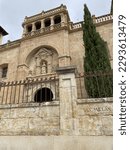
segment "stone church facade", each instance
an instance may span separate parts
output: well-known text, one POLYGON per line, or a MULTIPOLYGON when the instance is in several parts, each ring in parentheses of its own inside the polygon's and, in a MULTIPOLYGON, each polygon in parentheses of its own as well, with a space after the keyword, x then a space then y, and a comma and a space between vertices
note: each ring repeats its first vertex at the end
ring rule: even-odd
MULTIPOLYGON (((83 37, 82 22, 75 23, 71 22, 67 9, 65 5, 61 5, 61 6, 30 17, 25 17, 23 24, 23 33, 21 39, 14 41, 8 41, 6 44, 0 45, 0 136, 0 149, 5 148, 9 149, 12 147, 13 150, 17 149, 26 149, 30 150, 35 149, 41 150, 43 149, 54 150, 65 149, 72 150, 112 150, 112 98, 89 98, 84 88, 83 79, 81 81, 82 86, 80 86, 80 82, 77 82, 77 75, 84 73, 83 64, 84 52, 83 37), (84 96, 79 96, 82 92, 84 96), (5 141, 9 141, 6 146, 5 141), (23 140, 26 144, 22 144, 23 140)), ((112 13, 97 17, 93 15, 93 20, 96 26, 96 28, 106 43, 108 47, 109 58, 112 66, 112 60, 113 56, 112 52, 113 40, 113 24, 112 13)), ((0 41, 7 32, 0 26, 0 41)))

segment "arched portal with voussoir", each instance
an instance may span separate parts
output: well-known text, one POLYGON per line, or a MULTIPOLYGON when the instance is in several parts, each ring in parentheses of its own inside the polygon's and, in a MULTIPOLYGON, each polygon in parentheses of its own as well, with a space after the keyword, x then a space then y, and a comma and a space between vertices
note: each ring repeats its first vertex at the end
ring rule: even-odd
POLYGON ((26 64, 27 64, 29 69, 28 72, 28 76, 35 76, 49 74, 54 73, 56 68, 58 67, 58 54, 56 50, 50 47, 46 47, 42 46, 38 48, 37 48, 30 53, 26 60, 26 64))

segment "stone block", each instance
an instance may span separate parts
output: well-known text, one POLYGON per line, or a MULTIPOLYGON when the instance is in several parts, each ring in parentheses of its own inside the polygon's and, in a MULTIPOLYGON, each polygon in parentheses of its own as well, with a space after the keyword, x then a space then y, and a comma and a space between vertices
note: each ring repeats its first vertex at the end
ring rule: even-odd
POLYGON ((3 118, 10 118, 10 111, 12 110, 8 109, 0 109, 0 119, 3 118))
POLYGON ((59 117, 59 106, 43 106, 45 107, 40 107, 39 112, 39 117, 59 117))
POLYGON ((27 108, 12 108, 10 114, 10 118, 37 118, 39 115, 39 109, 41 108, 37 107, 29 107, 27 108))
POLYGON ((29 130, 28 130, 30 135, 58 135, 59 133, 59 118, 57 117, 54 117, 50 118, 30 118, 29 121, 29 130))
POLYGON ((104 115, 102 116, 106 115, 104 116, 108 115, 112 115, 113 113, 113 104, 111 103, 95 103, 97 104, 93 103, 88 103, 90 104, 84 104, 78 105, 78 115, 80 116, 93 115, 91 116, 96 115, 104 115))
POLYGON ((103 126, 102 130, 104 135, 108 136, 109 135, 113 135, 113 116, 104 116, 101 118, 102 122, 102 126, 103 126))
POLYGON ((79 120, 79 131, 80 135, 102 135, 102 125, 101 116, 86 116, 84 117, 80 117, 79 120))
POLYGON ((13 119, 1 119, 0 122, 0 135, 27 135, 28 129, 28 119, 26 118, 22 118, 16 119, 17 118, 13 119))

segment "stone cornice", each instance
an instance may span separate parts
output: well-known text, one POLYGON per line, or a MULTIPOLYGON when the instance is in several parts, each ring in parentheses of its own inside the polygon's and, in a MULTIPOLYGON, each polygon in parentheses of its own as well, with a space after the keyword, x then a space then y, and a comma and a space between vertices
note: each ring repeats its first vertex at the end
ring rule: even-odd
POLYGON ((10 49, 14 48, 19 47, 21 43, 21 39, 14 41, 10 42, 9 40, 8 43, 1 45, 0 46, 0 52, 10 49))
POLYGON ((24 67, 29 68, 27 64, 20 64, 16 67, 19 68, 24 67))
POLYGON ((35 21, 35 22, 40 20, 43 19, 49 18, 51 16, 57 15, 61 13, 63 13, 67 14, 67 15, 70 21, 70 18, 67 10, 65 5, 60 5, 62 6, 49 10, 44 12, 44 11, 40 13, 30 17, 25 17, 25 19, 22 25, 23 27, 25 24, 29 24, 35 21))
POLYGON ((71 56, 65 55, 57 57, 60 58, 58 59, 66 57, 71 59, 71 56))
POLYGON ((60 67, 56 69, 57 74, 62 74, 71 73, 75 73, 76 69, 76 66, 67 66, 65 67, 60 67))
POLYGON ((59 101, 58 100, 56 101, 55 99, 54 101, 41 103, 33 103, 35 102, 30 103, 32 102, 28 103, 14 104, 10 104, 0 105, 0 109, 4 109, 17 108, 27 108, 32 107, 30 108, 35 107, 40 107, 53 106, 54 107, 55 106, 59 106, 59 101))
POLYGON ((96 103, 112 103, 113 101, 113 97, 110 97, 106 98, 93 98, 81 99, 77 99, 77 104, 83 104, 96 103))

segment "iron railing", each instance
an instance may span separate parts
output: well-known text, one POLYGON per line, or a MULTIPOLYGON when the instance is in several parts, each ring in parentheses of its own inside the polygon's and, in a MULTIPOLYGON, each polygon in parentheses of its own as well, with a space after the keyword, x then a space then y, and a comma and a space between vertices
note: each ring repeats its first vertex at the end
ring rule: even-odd
POLYGON ((40 103, 49 101, 58 100, 59 98, 59 79, 55 77, 49 77, 51 78, 30 79, 19 81, 10 82, 0 83, 0 105, 7 104, 13 104, 30 103, 40 103))
POLYGON ((95 73, 89 72, 91 73, 78 74, 76 77, 77 87, 77 91, 78 99, 95 98, 112 97, 113 95, 113 76, 112 72, 105 72, 107 73, 99 72, 93 72, 95 73))
MULTIPOLYGON (((0 83, 0 105, 9 104, 14 104, 33 103, 41 103, 46 102, 55 101, 59 100, 59 79, 56 77, 52 77, 48 78, 40 78, 34 79, 30 78, 26 80, 19 81, 9 82, 0 83)), ((77 87, 77 91, 78 99, 95 98, 108 97, 112 97, 113 90, 112 77, 112 72, 108 73, 95 72, 97 73, 82 74, 78 74, 76 77, 77 87)))

